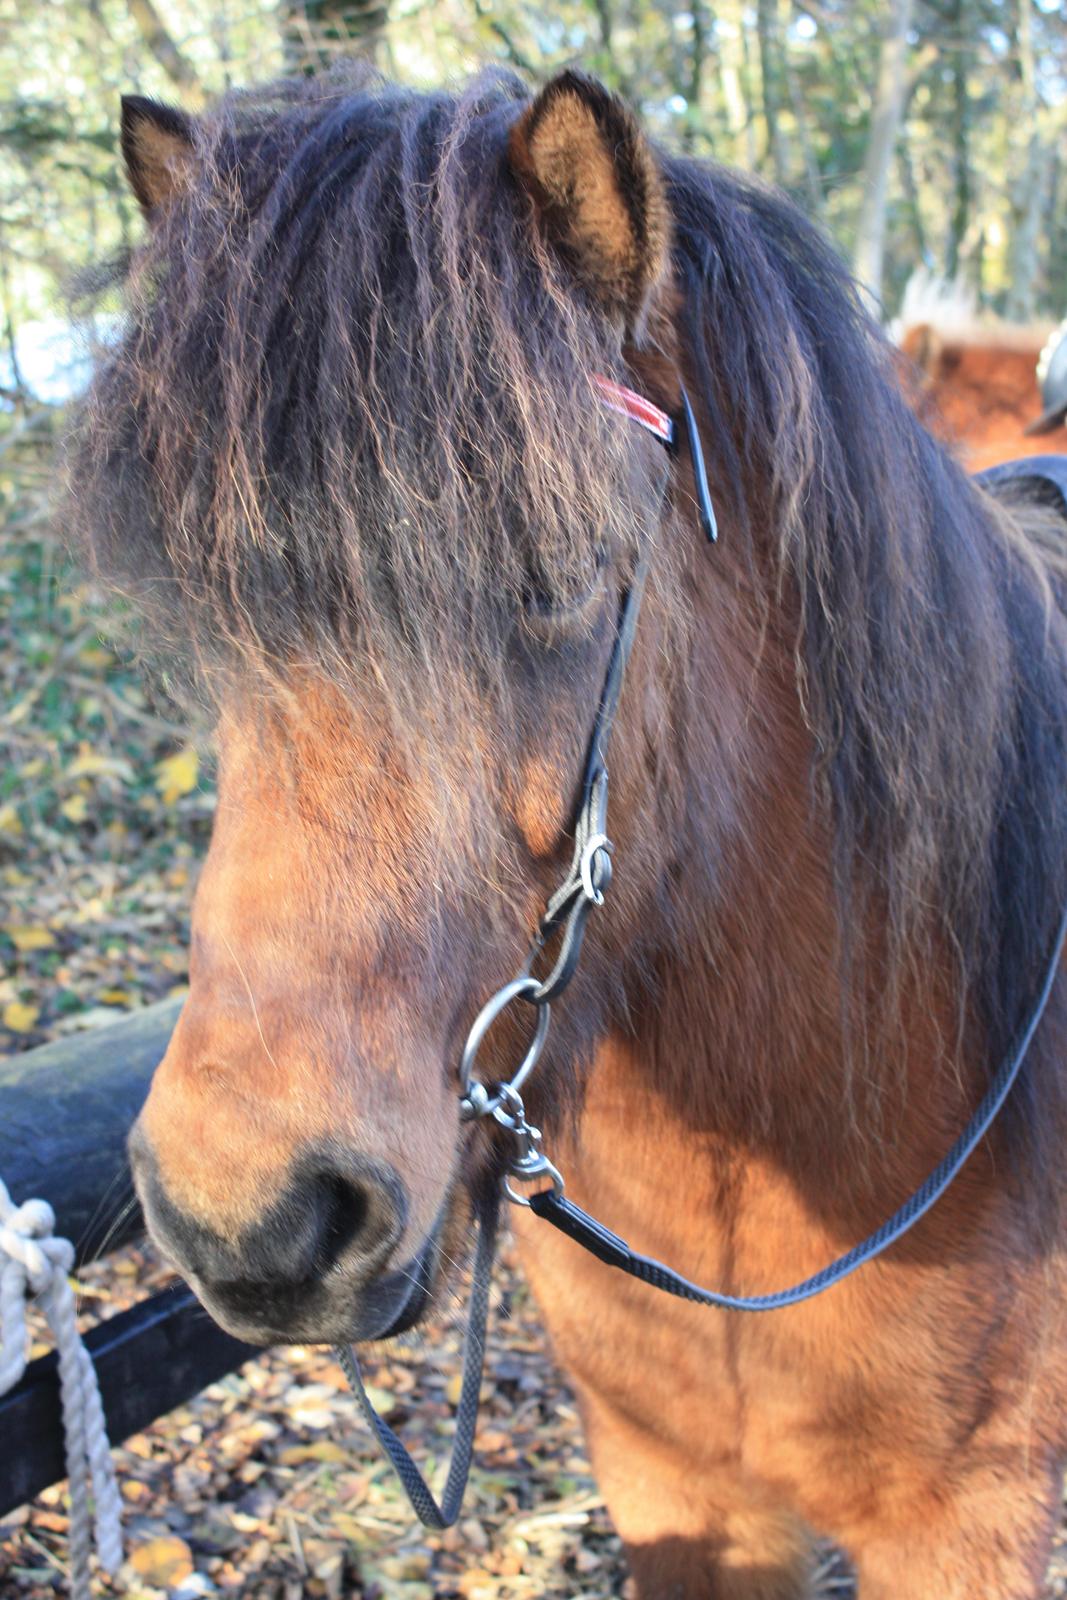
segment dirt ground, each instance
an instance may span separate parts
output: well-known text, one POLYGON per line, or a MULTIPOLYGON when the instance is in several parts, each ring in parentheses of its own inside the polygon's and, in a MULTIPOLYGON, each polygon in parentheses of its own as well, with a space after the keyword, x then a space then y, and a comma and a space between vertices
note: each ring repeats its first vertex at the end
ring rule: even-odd
MULTIPOLYGON (((462 1523, 442 1536, 425 1536, 368 1436, 331 1354, 298 1347, 264 1355, 116 1450, 129 1557, 117 1582, 99 1591, 144 1600, 234 1600, 535 1600, 607 1600, 629 1593, 620 1548, 591 1478, 572 1396, 552 1364, 535 1309, 506 1252, 499 1266, 475 1462, 462 1523)), ((0 444, 0 1055, 99 1025, 185 986, 188 901, 214 808, 210 769, 180 710, 159 686, 150 697, 109 621, 104 634, 101 598, 70 568, 52 531, 47 497, 53 471, 48 430, 37 428, 27 445, 0 444)), ((439 1481, 451 1436, 464 1305, 461 1297, 439 1326, 407 1336, 367 1362, 377 1404, 439 1481)), ((66 1497, 62 1484, 0 1522, 0 1600, 40 1600, 66 1591, 66 1497)), ((129 1248, 83 1270, 78 1285, 85 1324, 115 1313, 167 1280, 149 1251, 129 1248)), ((852 1589, 840 1563, 826 1558, 820 1592, 843 1599, 852 1589)), ((1067 1552, 1057 1551, 1046 1595, 1067 1598, 1067 1552)))

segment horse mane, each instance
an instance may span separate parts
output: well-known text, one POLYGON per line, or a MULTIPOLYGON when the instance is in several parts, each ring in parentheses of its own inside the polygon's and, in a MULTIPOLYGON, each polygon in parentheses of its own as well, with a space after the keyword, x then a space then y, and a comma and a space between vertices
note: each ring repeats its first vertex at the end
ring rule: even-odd
MULTIPOLYGON (((658 489, 634 470, 632 445, 590 399, 589 371, 625 376, 621 343, 537 239, 502 157, 508 129, 528 98, 516 80, 491 74, 460 95, 414 93, 338 75, 225 98, 200 127, 202 178, 133 262, 130 331, 97 379, 79 437, 76 513, 100 564, 149 607, 158 631, 217 659, 220 647, 269 676, 281 660, 315 666, 345 686, 369 670, 410 716, 410 683, 446 698, 473 668, 480 684, 500 678, 509 622, 531 584, 563 603, 587 589, 599 558, 590 531, 613 552, 629 552, 658 515, 658 489)), ((681 340, 711 426, 707 446, 720 498, 755 551, 770 526, 777 543, 761 576, 769 608, 789 589, 799 614, 796 677, 817 753, 816 786, 831 810, 845 931, 879 904, 894 953, 948 948, 994 1053, 1003 1049, 1042 967, 1067 889, 1067 722, 1063 622, 1054 596, 1062 553, 1022 532, 1039 514, 998 509, 926 433, 903 401, 890 352, 831 247, 789 202, 755 182, 699 162, 662 155, 673 216, 681 340)))
POLYGON ((529 206, 505 174, 504 141, 526 97, 516 78, 488 73, 459 96, 403 90, 350 63, 326 75, 227 95, 195 123, 196 177, 188 193, 154 223, 125 274, 129 329, 98 374, 77 434, 75 515, 96 562, 151 620, 150 642, 202 661, 206 686, 253 675, 262 687, 281 689, 294 664, 358 695, 372 677, 398 725, 410 728, 476 678, 479 694, 503 693, 508 633, 528 602, 561 612, 589 594, 602 559, 632 556, 660 501, 660 484, 635 467, 628 440, 595 400, 591 372, 624 375, 620 335, 570 294, 548 251, 532 252, 529 206))
POLYGON ((975 289, 961 279, 948 279, 919 268, 911 274, 905 286, 899 313, 889 324, 889 333, 894 343, 906 349, 919 333, 932 334, 945 345, 1030 353, 1040 350, 1054 327, 1050 322, 1014 323, 980 307, 975 289))
POLYGON ((733 486, 738 514, 753 504, 776 531, 780 568, 795 585, 801 619, 796 672, 835 826, 835 857, 840 901, 856 922, 863 908, 882 907, 891 953, 948 951, 956 964, 961 1005, 974 1005, 991 1058, 1003 1052, 1041 976, 1067 893, 1067 641, 1059 599, 1067 552, 1060 523, 1030 506, 1008 510, 980 491, 917 419, 903 398, 892 349, 873 322, 835 251, 791 203, 749 178, 673 157, 665 162, 676 229, 683 348, 691 353, 712 427, 718 482, 733 486), (751 492, 760 483, 769 486, 762 504, 751 492))

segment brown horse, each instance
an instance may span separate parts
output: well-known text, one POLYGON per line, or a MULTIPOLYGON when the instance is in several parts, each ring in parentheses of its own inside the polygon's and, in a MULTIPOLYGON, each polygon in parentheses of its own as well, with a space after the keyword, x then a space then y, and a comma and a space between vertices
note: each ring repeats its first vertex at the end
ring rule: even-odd
POLYGON ((1036 441, 1025 432, 1041 417, 1043 406, 1037 374, 1038 361, 1051 329, 974 321, 973 325, 941 328, 936 321, 915 323, 902 329, 900 347, 908 364, 905 380, 924 421, 937 436, 958 447, 963 461, 974 470, 1032 454, 1035 450, 1067 452, 1067 427, 1061 424, 1036 441))
MULTIPOLYGON (((971 483, 904 404, 889 352, 830 248, 785 200, 750 180, 654 149, 621 103, 586 77, 566 73, 532 98, 511 79, 483 78, 458 98, 336 77, 232 97, 198 121, 135 99, 125 106, 125 160, 151 226, 129 269, 129 329, 96 381, 75 462, 76 507, 98 564, 145 610, 149 645, 191 666, 218 706, 219 813, 195 903, 190 996, 131 1143, 151 1230, 222 1324, 256 1341, 368 1339, 418 1320, 441 1298, 480 1193, 497 1182, 506 1150, 457 1118, 457 1052, 482 999, 513 973, 568 858, 575 793, 624 589, 642 557, 649 579, 611 750, 616 877, 527 1098, 574 1196, 633 1243, 701 1282, 740 1292, 770 1290, 812 1271, 880 1222, 930 1170, 965 1123, 1039 985, 1067 891, 1067 681, 1059 535, 1038 508, 998 503, 971 483), (722 530, 717 548, 698 534, 691 463, 599 403, 596 375, 626 384, 671 413, 688 387, 704 440, 722 530)), ((811 1590, 813 1530, 848 1549, 864 1600, 1036 1597, 1060 1503, 1067 1410, 1061 1211, 1067 1119, 1060 984, 1008 1110, 944 1200, 891 1252, 821 1298, 771 1316, 739 1318, 666 1299, 593 1259, 526 1211, 516 1221, 525 1266, 580 1402, 599 1480, 645 1599, 796 1600, 811 1590)), ((512 1012, 486 1040, 482 1075, 505 1074, 526 1039, 512 1012)))

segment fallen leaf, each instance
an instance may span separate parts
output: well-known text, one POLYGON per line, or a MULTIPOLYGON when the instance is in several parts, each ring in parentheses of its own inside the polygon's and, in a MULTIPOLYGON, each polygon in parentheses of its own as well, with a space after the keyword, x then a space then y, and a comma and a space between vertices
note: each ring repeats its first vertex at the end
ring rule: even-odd
POLYGON ((40 1015, 39 1007, 22 1003, 14 1000, 5 1006, 2 1014, 4 1026, 11 1031, 17 1033, 28 1033, 33 1029, 40 1015))
POLYGON ((114 660, 113 652, 101 646, 88 646, 79 651, 79 658, 82 664, 94 668, 110 666, 114 660))
POLYGON ((4 930, 20 953, 52 948, 56 942, 54 936, 48 928, 41 925, 7 924, 4 930))
POLYGON ((188 746, 156 764, 156 786, 165 805, 172 805, 180 798, 194 789, 197 785, 199 766, 197 750, 188 746))
POLYGON ((181 1539, 175 1536, 163 1536, 151 1540, 134 1550, 129 1559, 129 1564, 136 1574, 153 1587, 168 1588, 178 1585, 194 1571, 194 1561, 189 1546, 181 1539))
POLYGON ((374 1408, 384 1419, 397 1409, 397 1396, 391 1391, 372 1384, 365 1384, 365 1394, 374 1408))
POLYGON ((88 805, 86 796, 82 794, 76 794, 66 801, 60 808, 63 816, 73 823, 79 824, 86 820, 88 805))
POLYGON ((280 1452, 278 1459, 281 1464, 287 1466, 294 1466, 313 1461, 331 1463, 344 1463, 350 1460, 350 1453, 331 1439, 308 1444, 288 1447, 280 1452))
POLYGON ((106 755, 83 746, 79 754, 63 771, 66 778, 103 776, 116 777, 127 782, 133 779, 134 773, 130 763, 122 758, 106 755))

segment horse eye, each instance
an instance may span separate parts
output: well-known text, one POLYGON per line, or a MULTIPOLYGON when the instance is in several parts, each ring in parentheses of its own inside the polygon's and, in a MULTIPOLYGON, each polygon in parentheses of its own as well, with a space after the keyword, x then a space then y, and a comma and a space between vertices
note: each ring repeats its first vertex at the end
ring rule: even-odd
POLYGON ((604 573, 608 564, 607 549, 599 544, 595 551, 588 582, 563 587, 553 582, 543 568, 535 564, 528 569, 522 592, 522 609, 526 620, 544 625, 563 624, 582 617, 599 593, 604 573))

